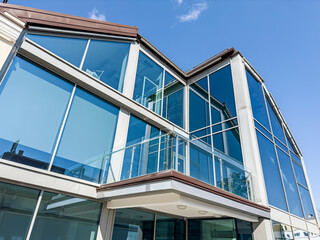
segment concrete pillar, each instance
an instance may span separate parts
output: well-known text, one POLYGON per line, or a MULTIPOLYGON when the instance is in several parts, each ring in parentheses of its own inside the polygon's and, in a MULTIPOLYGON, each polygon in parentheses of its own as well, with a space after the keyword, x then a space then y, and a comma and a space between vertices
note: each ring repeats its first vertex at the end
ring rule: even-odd
POLYGON ((104 202, 102 207, 100 221, 98 229, 97 236, 96 240, 110 240, 112 239, 113 227, 114 223, 115 213, 116 210, 108 209, 107 206, 107 202, 104 202))

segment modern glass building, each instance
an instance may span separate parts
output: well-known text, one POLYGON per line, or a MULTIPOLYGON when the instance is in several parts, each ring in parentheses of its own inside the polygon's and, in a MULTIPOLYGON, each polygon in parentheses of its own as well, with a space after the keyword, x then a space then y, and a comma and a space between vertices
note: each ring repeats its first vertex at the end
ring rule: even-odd
POLYGON ((241 240, 320 239, 318 218, 301 152, 263 79, 240 53, 234 49, 227 49, 185 73, 139 34, 136 27, 111 23, 7 4, 0 4, 0 134, 0 240, 34 239, 63 240, 241 240))

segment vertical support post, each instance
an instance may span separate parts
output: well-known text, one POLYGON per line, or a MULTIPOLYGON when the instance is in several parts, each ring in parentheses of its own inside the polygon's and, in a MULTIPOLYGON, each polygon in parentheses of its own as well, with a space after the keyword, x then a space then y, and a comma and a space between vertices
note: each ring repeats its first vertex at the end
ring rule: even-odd
POLYGON ((110 158, 110 162, 107 179, 107 183, 111 183, 117 181, 119 181, 121 178, 122 167, 125 151, 118 151, 119 150, 125 147, 126 143, 128 130, 129 126, 130 114, 126 111, 122 109, 120 109, 117 123, 117 127, 115 135, 113 147, 112 152, 116 152, 112 154, 110 158))
MULTIPOLYGON (((234 88, 237 114, 239 125, 239 129, 242 146, 242 152, 245 166, 251 174, 252 180, 254 200, 259 203, 268 206, 268 202, 264 180, 262 166, 256 134, 255 130, 254 121, 250 99, 249 90, 246 75, 245 67, 241 56, 238 54, 231 59, 231 68, 234 88)), ((273 239, 273 235, 270 220, 262 219, 258 223, 254 224, 254 229, 253 234, 255 239, 273 239)))
POLYGON ((115 219, 115 214, 116 210, 110 209, 107 208, 107 202, 104 202, 102 206, 101 214, 98 229, 97 236, 96 240, 111 240, 112 238, 114 221, 115 219))

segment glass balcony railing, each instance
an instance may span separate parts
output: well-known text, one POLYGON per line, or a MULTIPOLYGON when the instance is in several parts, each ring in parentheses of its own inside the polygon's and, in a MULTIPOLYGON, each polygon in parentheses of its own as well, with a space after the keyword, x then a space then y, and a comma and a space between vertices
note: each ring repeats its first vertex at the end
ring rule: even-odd
POLYGON ((133 178, 139 176, 171 169, 175 170, 187 175, 242 197, 253 201, 252 182, 251 175, 244 167, 241 163, 234 159, 217 150, 212 151, 210 147, 199 140, 192 140, 176 135, 161 135, 161 136, 143 141, 126 147, 113 152, 105 156, 105 164, 101 172, 105 174, 100 176, 100 183, 104 184, 116 181, 133 178), (118 179, 114 176, 112 163, 118 162, 123 159, 121 170, 121 175, 118 179))

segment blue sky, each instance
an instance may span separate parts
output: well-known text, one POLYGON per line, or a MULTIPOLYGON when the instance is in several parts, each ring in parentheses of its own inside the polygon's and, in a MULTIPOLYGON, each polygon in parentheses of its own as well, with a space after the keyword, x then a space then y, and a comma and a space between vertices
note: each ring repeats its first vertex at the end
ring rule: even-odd
POLYGON ((312 0, 307 1, 287 0, 278 1, 272 0, 267 1, 257 0, 253 1, 235 0, 161 0, 97 0, 85 1, 57 0, 53 1, 35 0, 30 1, 14 0, 9 0, 9 3, 22 5, 85 17, 90 17, 113 22, 137 26, 140 33, 182 69, 187 70, 224 49, 234 47, 241 52, 251 63, 265 80, 269 91, 273 94, 303 154, 316 203, 320 209, 320 163, 318 155, 320 144, 317 139, 320 134, 319 126, 316 120, 320 119, 320 85, 318 69, 320 69, 320 46, 320 1, 312 0))

